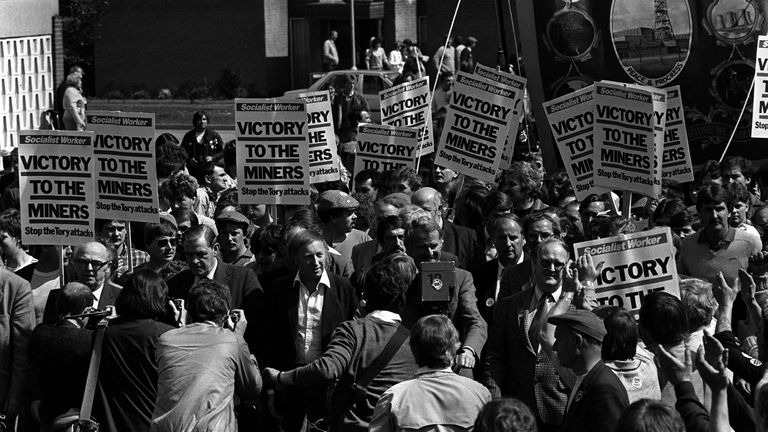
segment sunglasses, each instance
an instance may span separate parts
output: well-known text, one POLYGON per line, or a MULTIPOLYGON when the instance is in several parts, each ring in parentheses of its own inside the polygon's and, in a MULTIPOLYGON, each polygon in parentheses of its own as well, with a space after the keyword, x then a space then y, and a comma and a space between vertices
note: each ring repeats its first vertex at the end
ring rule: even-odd
POLYGON ((157 245, 162 248, 165 247, 176 247, 177 243, 177 239, 175 238, 162 238, 157 240, 157 245))
POLYGON ((562 263, 557 261, 545 260, 541 260, 540 263, 543 269, 548 269, 553 266, 556 271, 562 270, 565 267, 566 263, 562 263))
POLYGON ((77 259, 73 262, 78 266, 84 268, 91 266, 94 270, 98 270, 110 263, 108 262, 103 262, 96 260, 77 259))

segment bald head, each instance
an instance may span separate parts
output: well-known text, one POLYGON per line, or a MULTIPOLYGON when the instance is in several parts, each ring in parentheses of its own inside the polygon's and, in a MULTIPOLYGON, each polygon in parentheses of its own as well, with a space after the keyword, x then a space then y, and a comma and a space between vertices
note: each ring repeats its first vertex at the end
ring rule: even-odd
POLYGON ((430 187, 425 187, 413 192, 411 197, 411 201, 413 205, 417 206, 431 214, 432 219, 436 221, 442 217, 442 197, 440 192, 430 187))
POLYGON ((76 281, 86 285, 93 291, 101 287, 111 274, 111 270, 110 265, 115 258, 114 252, 101 243, 97 242, 89 242, 75 247, 72 255, 72 259, 76 281))

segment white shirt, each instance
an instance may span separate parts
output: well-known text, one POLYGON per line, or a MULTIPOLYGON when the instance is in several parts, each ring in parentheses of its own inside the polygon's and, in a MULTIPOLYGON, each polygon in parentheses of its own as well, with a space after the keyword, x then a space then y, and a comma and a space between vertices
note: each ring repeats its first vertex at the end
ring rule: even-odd
POLYGON ((100 297, 103 291, 104 284, 102 284, 99 288, 91 292, 94 298, 92 306, 93 308, 98 309, 99 305, 100 297))
POLYGON ((567 412, 571 405, 575 396, 579 390, 579 388, 585 378, 587 374, 583 374, 585 375, 576 375, 576 380, 573 387, 568 399, 566 408, 565 412, 567 412))
MULTIPOLYGON (((214 264, 211 270, 206 276, 206 278, 210 280, 214 280, 214 275, 218 265, 218 259, 216 259, 215 261, 214 259, 214 264)), ((195 276, 194 281, 194 285, 195 285, 199 282, 201 278, 199 276, 195 276)))
POLYGON ((390 311, 384 310, 376 310, 369 313, 367 316, 373 319, 384 322, 389 323, 401 323, 401 318, 399 314, 390 311))
POLYGON ((298 364, 307 364, 319 358, 322 354, 322 346, 321 319, 325 293, 330 286, 330 281, 327 272, 324 270, 320 279, 312 294, 301 280, 298 272, 294 280, 294 284, 299 283, 298 321, 295 345, 297 354, 296 359, 298 364))

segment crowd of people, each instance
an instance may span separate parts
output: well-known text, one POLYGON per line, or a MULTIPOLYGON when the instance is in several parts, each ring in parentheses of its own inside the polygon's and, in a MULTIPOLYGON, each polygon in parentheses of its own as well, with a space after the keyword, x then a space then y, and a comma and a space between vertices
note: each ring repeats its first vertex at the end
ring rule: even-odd
MULTIPOLYGON (((60 431, 73 421, 108 431, 433 431, 743 431, 768 431, 768 379, 763 362, 768 355, 768 208, 760 200, 766 177, 739 155, 706 163, 686 185, 664 180, 661 197, 636 199, 629 214, 618 212, 620 197, 614 192, 578 199, 565 172, 546 173, 540 152, 517 153, 493 184, 470 178, 422 157, 417 166, 385 171, 363 170, 353 176, 354 152, 342 156, 339 181, 312 184, 311 205, 253 205, 238 202, 235 146, 207 127, 207 113, 196 112, 193 129, 181 141, 158 139, 156 151, 160 213, 157 224, 97 219, 94 241, 70 247, 22 244, 17 151, 4 154, 0 204, 0 420, 6 431, 60 431), (644 295, 639 315, 597 299, 597 283, 604 265, 589 255, 573 256, 575 243, 667 226, 675 246, 680 296, 657 290, 644 295)), ((339 143, 354 142, 354 127, 363 109, 351 102, 333 110, 339 143)), ((472 37, 460 55, 449 43, 432 57, 446 80, 477 43, 472 37)), ((73 84, 64 89, 65 123, 73 121, 82 73, 73 72, 73 84)), ((372 40, 372 61, 384 63, 380 42, 372 40)), ((338 62, 333 32, 323 49, 338 62)))

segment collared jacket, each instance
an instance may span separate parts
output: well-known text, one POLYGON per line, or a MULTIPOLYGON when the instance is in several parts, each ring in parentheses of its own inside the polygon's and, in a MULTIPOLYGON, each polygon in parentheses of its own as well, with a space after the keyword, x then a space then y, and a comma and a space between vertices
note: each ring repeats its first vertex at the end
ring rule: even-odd
POLYGON ((30 371, 30 362, 28 356, 28 345, 36 322, 31 288, 27 281, 7 270, 0 268, 0 407, 3 407, 7 400, 11 398, 21 401, 26 400, 30 371))

